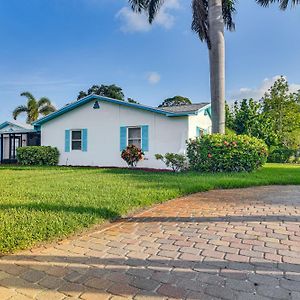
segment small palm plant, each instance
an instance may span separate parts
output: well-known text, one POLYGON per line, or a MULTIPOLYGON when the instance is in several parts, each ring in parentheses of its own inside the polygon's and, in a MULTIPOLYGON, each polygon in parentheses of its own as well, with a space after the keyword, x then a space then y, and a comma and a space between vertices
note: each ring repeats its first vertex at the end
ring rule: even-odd
POLYGON ((45 116, 55 111, 56 109, 48 98, 44 97, 43 97, 38 100, 36 100, 34 96, 29 92, 24 92, 19 95, 26 97, 27 99, 27 104, 25 105, 21 105, 15 108, 13 112, 13 117, 15 121, 19 115, 23 113, 27 113, 27 118, 26 123, 30 124, 38 119, 39 115, 45 116))

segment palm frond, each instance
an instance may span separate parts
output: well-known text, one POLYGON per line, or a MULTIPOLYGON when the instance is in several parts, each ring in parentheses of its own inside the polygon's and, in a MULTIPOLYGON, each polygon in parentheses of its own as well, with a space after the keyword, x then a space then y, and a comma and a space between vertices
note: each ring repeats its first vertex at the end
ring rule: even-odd
POLYGON ((40 98, 38 102, 37 103, 37 104, 39 108, 45 105, 51 105, 51 103, 50 99, 46 97, 41 97, 43 98, 40 98))
POLYGON ((298 4, 300 4, 300 0, 256 0, 257 3, 264 7, 268 7, 271 4, 275 3, 279 3, 279 5, 280 9, 285 10, 287 9, 289 5, 294 6, 298 4))
POLYGON ((16 107, 12 114, 15 121, 20 114, 26 112, 24 113, 28 113, 28 108, 25 106, 23 105, 19 105, 21 106, 16 107))
POLYGON ((208 0, 193 0, 192 3, 193 16, 192 25, 191 27, 193 31, 197 33, 201 41, 205 41, 208 45, 209 49, 210 47, 210 41, 208 31, 209 26, 208 19, 208 0))
POLYGON ((236 0, 223 0, 222 3, 222 8, 224 23, 227 29, 231 31, 234 31, 235 29, 235 24, 233 20, 233 16, 236 12, 235 5, 236 0))
POLYGON ((42 114, 44 116, 48 115, 53 112, 57 110, 56 109, 53 105, 49 104, 51 105, 46 105, 42 107, 39 111, 39 114, 42 114))
POLYGON ((134 12, 138 12, 140 13, 144 10, 146 10, 148 6, 149 0, 129 0, 129 2, 131 6, 132 10, 136 11, 134 12))
POLYGON ((148 6, 149 23, 151 24, 153 21, 156 15, 163 4, 164 4, 165 0, 150 0, 148 6))
POLYGON ((35 102, 35 99, 33 95, 29 92, 23 92, 19 95, 22 96, 26 97, 28 100, 34 100, 35 102))
POLYGON ((165 0, 129 0, 131 7, 134 11, 140 13, 143 11, 148 15, 148 19, 150 24, 154 21, 155 17, 163 4, 164 4, 165 0))

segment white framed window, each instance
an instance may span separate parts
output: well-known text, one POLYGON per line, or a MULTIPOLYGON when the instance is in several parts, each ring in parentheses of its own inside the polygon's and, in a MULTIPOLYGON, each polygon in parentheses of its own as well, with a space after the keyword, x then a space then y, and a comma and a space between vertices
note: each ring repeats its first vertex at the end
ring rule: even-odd
POLYGON ((138 127, 128 127, 127 130, 127 145, 134 145, 139 148, 141 149, 142 147, 142 130, 140 126, 136 126, 138 127))
POLYGON ((71 130, 71 150, 82 150, 82 130, 71 130))

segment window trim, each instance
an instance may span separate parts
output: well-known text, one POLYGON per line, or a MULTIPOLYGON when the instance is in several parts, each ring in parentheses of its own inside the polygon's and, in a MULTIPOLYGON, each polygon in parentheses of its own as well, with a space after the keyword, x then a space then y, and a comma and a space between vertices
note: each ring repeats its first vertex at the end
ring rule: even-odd
POLYGON ((142 126, 127 126, 127 131, 126 136, 127 134, 126 141, 126 145, 129 146, 129 140, 140 140, 140 146, 141 150, 143 146, 142 143, 142 126), (131 129, 140 129, 140 138, 136 139, 129 138, 129 130, 131 129))
POLYGON ((70 132, 70 150, 73 151, 84 151, 82 150, 83 146, 82 148, 83 144, 83 129, 71 129, 70 132), (73 140, 72 133, 74 132, 81 132, 81 139, 79 140, 80 139, 75 139, 73 140), (73 141, 75 142, 81 141, 80 142, 81 144, 81 145, 80 149, 73 149, 73 144, 72 146, 73 141))

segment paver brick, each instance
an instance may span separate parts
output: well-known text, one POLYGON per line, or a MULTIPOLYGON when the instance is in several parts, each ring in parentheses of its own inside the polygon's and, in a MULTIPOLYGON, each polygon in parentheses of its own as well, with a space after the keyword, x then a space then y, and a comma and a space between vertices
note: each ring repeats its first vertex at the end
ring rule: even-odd
POLYGON ((167 298, 183 299, 187 293, 187 291, 182 288, 169 284, 162 284, 160 288, 158 289, 158 293, 162 295, 169 297, 167 298))
POLYGON ((291 186, 279 187, 273 186, 238 190, 218 190, 196 194, 164 203, 130 218, 121 220, 95 232, 88 233, 54 244, 21 252, 11 256, 0 257, 0 299, 28 299, 80 299, 84 300, 93 299, 194 299, 209 300, 224 299, 262 300, 271 299, 300 299, 300 188, 291 186))

